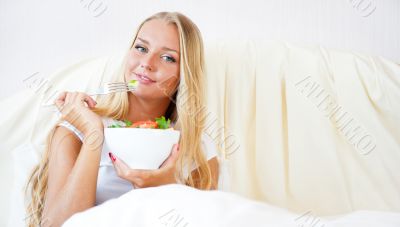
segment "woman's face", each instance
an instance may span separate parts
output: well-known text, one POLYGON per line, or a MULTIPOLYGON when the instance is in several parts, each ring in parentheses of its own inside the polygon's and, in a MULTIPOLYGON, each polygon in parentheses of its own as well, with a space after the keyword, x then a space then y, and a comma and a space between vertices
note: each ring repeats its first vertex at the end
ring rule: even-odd
POLYGON ((179 82, 180 55, 179 52, 179 35, 176 26, 159 19, 154 19, 147 22, 142 26, 132 47, 128 54, 127 65, 125 73, 125 78, 128 82, 133 79, 138 80, 139 84, 134 93, 137 97, 145 99, 163 99, 172 96, 179 82))

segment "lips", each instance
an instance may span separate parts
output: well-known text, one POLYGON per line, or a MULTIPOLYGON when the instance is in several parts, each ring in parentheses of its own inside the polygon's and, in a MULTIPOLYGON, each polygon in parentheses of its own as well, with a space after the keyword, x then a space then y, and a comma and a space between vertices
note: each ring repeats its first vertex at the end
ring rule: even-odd
POLYGON ((146 84, 154 83, 157 82, 153 80, 147 76, 148 75, 138 73, 134 73, 139 81, 140 82, 146 84))

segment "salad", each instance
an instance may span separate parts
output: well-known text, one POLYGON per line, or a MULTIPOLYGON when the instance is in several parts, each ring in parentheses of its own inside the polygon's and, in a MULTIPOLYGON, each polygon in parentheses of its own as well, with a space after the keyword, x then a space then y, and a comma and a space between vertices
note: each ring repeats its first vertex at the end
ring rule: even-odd
POLYGON ((133 123, 128 120, 125 120, 117 122, 107 127, 110 128, 140 128, 159 129, 173 129, 173 127, 171 125, 170 119, 167 119, 163 116, 159 118, 154 119, 156 120, 154 121, 149 120, 145 121, 140 121, 133 123))
POLYGON ((138 86, 138 81, 136 80, 130 80, 128 83, 128 87, 133 87, 134 88, 138 86))

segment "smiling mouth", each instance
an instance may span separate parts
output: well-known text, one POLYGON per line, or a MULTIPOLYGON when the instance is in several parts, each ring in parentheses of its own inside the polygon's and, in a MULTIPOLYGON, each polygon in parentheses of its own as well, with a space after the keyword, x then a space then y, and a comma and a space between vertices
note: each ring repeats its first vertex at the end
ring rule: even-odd
POLYGON ((142 74, 140 74, 134 73, 139 81, 139 82, 147 84, 151 83, 155 83, 156 81, 153 80, 146 76, 142 74))

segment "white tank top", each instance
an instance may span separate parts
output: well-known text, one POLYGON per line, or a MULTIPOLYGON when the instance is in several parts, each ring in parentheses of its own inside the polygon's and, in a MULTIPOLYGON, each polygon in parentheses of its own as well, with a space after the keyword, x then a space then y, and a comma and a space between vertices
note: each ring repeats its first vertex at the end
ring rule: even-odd
MULTIPOLYGON (((132 183, 117 176, 116 172, 108 154, 109 150, 104 142, 102 150, 101 159, 99 165, 99 169, 97 182, 96 199, 96 205, 100 204, 112 198, 116 198, 129 191, 134 189, 132 183)), ((203 133, 202 140, 202 149, 207 160, 217 156, 217 149, 216 145, 212 139, 207 134, 203 133)), ((82 142, 83 138, 83 134, 67 121, 60 123, 59 125, 67 128, 73 132, 82 142)), ((103 118, 104 128, 118 122, 110 118, 103 118)), ((197 167, 192 165, 190 172, 188 168, 184 173, 184 176, 187 177, 191 171, 197 167)))

